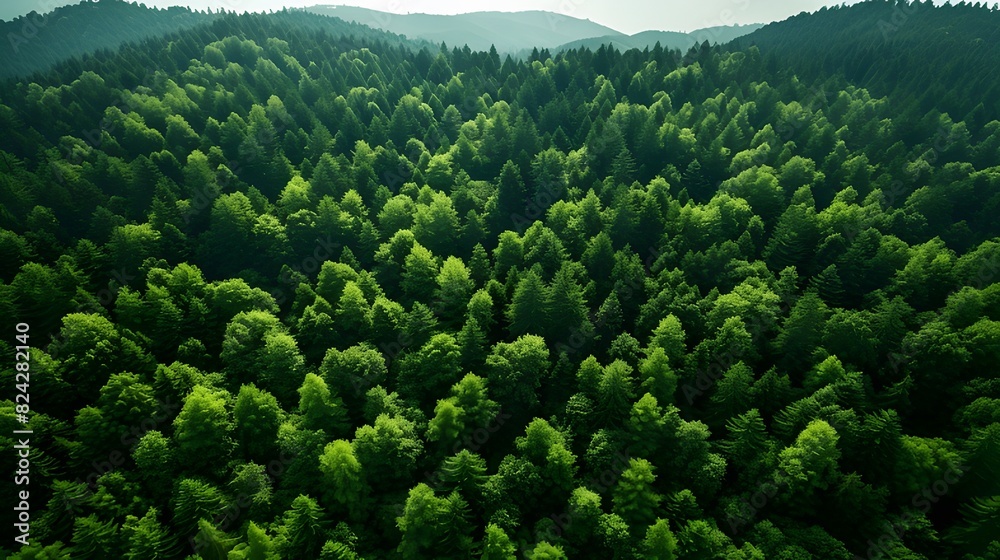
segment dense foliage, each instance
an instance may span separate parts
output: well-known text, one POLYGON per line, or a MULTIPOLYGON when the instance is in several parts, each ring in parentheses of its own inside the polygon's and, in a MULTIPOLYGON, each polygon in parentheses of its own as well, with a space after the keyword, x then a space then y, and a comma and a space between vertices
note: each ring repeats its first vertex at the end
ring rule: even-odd
MULTIPOLYGON (((806 82, 766 64, 759 50, 576 50, 519 61, 467 49, 413 50, 392 36, 349 37, 302 23, 314 15, 281 13, 222 17, 205 26, 67 64, 0 93, 0 323, 0 354, 13 356, 15 322, 31 324, 32 542, 10 558, 489 558, 687 558, 702 559, 1000 558, 1000 281, 1000 122, 913 108, 911 91, 875 97, 838 71, 819 70, 806 82)), ((11 450, 15 403, 4 400, 0 443, 11 450)), ((874 25, 865 5, 841 10, 874 25)), ((954 22, 955 7, 933 10, 941 22, 954 22)), ((12 388, 15 374, 5 360, 0 382, 12 388)), ((16 495, 11 478, 3 478, 0 496, 16 495)), ((966 5, 985 20, 996 13, 966 5)))
POLYGON ((985 2, 933 3, 929 0, 911 2, 869 0, 850 7, 832 6, 811 14, 804 13, 777 24, 772 24, 750 35, 733 40, 732 47, 737 49, 757 45, 762 51, 775 54, 771 68, 791 68, 800 78, 811 80, 824 74, 841 73, 854 84, 868 89, 874 96, 890 96, 900 104, 898 114, 905 115, 907 121, 915 120, 933 109, 948 113, 954 118, 975 127, 1000 118, 1000 76, 989 70, 1000 55, 1000 11, 994 1, 988 9, 985 2))
POLYGON ((211 21, 216 16, 179 7, 173 7, 161 10, 119 0, 101 0, 100 5, 89 1, 75 5, 59 7, 48 13, 31 12, 8 22, 0 21, 0 62, 0 79, 29 75, 44 70, 70 57, 77 57, 102 49, 114 49, 127 42, 137 42, 148 38, 186 29, 211 21))
MULTIPOLYGON (((132 0, 80 0, 79 4, 60 7, 43 14, 33 12, 8 22, 0 21, 0 80, 33 76, 35 81, 60 80, 67 72, 74 77, 91 64, 94 57, 104 60, 117 58, 119 48, 158 52, 163 39, 185 41, 178 33, 207 24, 228 13, 224 8, 217 11, 196 11, 185 7, 149 8, 132 0), (44 76, 55 67, 55 71, 50 76, 44 76)), ((331 34, 365 42, 411 43, 416 46, 424 46, 423 42, 404 41, 392 34, 375 31, 368 27, 329 17, 313 15, 307 16, 298 10, 276 14, 274 18, 290 23, 300 30, 323 30, 331 34)), ((232 8, 239 8, 238 2, 232 2, 232 8)), ((158 63, 150 68, 162 67, 158 63)))

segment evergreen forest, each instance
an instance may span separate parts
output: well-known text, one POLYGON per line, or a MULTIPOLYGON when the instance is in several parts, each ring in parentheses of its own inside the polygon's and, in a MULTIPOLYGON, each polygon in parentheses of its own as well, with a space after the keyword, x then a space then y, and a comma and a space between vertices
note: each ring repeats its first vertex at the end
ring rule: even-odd
POLYGON ((432 45, 303 11, 208 14, 106 0, 61 10, 87 10, 64 29, 93 29, 127 11, 139 22, 122 47, 81 50, 55 23, 2 59, 0 101, 0 436, 3 504, 30 491, 30 537, 0 542, 0 553, 13 560, 542 559, 1000 560, 1000 73, 1000 11, 981 4, 869 0, 776 22, 725 45, 703 43, 688 50, 582 48, 515 58, 455 45, 432 45), (30 430, 30 473, 17 473, 20 431, 30 430), (35 45, 52 40, 63 54, 55 65, 35 45))

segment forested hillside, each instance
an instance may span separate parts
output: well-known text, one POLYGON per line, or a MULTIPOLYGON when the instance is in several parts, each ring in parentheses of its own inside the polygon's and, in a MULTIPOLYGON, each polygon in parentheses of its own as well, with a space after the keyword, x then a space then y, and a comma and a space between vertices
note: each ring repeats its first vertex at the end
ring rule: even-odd
MULTIPOLYGON (((30 490, 30 546, 0 549, 14 559, 464 559, 1000 559, 1000 122, 986 112, 951 113, 921 97, 929 90, 952 91, 961 74, 934 71, 892 42, 869 47, 899 72, 866 90, 833 54, 797 78, 798 54, 761 47, 546 52, 523 62, 462 48, 416 50, 395 36, 288 12, 269 15, 224 15, 207 25, 61 64, 46 74, 0 88, 0 368, 10 399, 0 402, 4 472, 17 472, 17 430, 30 430, 30 484, 0 479, 0 496, 30 490)), ((922 7, 943 31, 924 34, 930 52, 940 37, 997 15, 984 7, 922 7)), ((970 69, 969 54, 942 39, 933 58, 970 69)), ((836 10, 878 30, 877 2, 836 10)), ((997 67, 998 57, 983 51, 980 69, 997 67)))
POLYGON ((473 50, 488 50, 492 47, 503 53, 513 53, 534 47, 553 47, 560 44, 581 39, 612 34, 623 35, 615 30, 591 21, 549 11, 540 10, 516 12, 484 11, 451 15, 416 13, 399 14, 351 6, 318 5, 307 8, 310 12, 334 17, 398 34, 439 45, 443 42, 450 46, 461 47, 468 45, 473 50))
POLYGON ((749 35, 734 40, 730 46, 735 49, 757 45, 765 57, 772 56, 768 66, 772 71, 784 67, 804 81, 831 74, 842 74, 853 83, 879 96, 889 96, 901 106, 897 109, 910 123, 933 110, 947 112, 955 119, 974 125, 981 125, 1000 118, 1000 76, 993 70, 1000 55, 1000 14, 997 3, 946 2, 936 7, 930 0, 911 2, 869 0, 850 7, 834 6, 812 14, 803 14, 767 26, 749 35))
POLYGON ((101 0, 100 4, 87 2, 57 8, 50 12, 40 13, 33 11, 26 15, 0 24, 0 79, 25 76, 47 70, 55 64, 71 57, 78 57, 105 49, 115 50, 123 44, 182 30, 212 21, 217 15, 176 7, 164 9, 149 8, 120 0, 101 0))
POLYGON ((609 35, 578 40, 561 45, 551 50, 556 53, 572 49, 588 48, 595 51, 603 45, 611 45, 622 51, 633 49, 643 50, 647 48, 651 49, 658 43, 664 48, 686 51, 693 46, 708 41, 711 46, 717 43, 727 43, 738 37, 748 34, 761 27, 761 23, 748 25, 719 26, 700 29, 688 33, 665 31, 646 31, 630 35, 609 35))

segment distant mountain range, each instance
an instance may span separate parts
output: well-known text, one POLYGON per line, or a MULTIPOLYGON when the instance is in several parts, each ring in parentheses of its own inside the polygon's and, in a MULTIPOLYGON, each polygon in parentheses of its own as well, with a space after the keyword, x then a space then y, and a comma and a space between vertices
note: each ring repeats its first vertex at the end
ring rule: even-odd
POLYGON ((555 53, 571 49, 586 48, 595 50, 604 45, 610 45, 619 50, 623 51, 635 48, 641 50, 659 43, 664 48, 686 50, 695 44, 700 44, 707 40, 710 44, 720 44, 727 43, 739 37, 749 34, 763 26, 763 24, 751 24, 747 25, 721 26, 700 29, 689 33, 666 31, 645 31, 633 35, 615 34, 581 39, 563 44, 555 48, 555 53))
POLYGON ((622 34, 611 28, 586 20, 545 11, 505 12, 477 12, 457 15, 395 14, 348 6, 315 6, 306 9, 313 13, 332 16, 366 25, 415 39, 421 39, 437 44, 444 42, 450 47, 468 45, 472 50, 485 51, 494 45, 499 52, 510 53, 533 47, 551 48, 561 44, 586 38, 622 34))
POLYGON ((664 31, 647 31, 629 35, 591 21, 546 11, 502 12, 478 12, 456 15, 396 14, 356 7, 320 5, 305 9, 314 13, 333 16, 415 39, 425 40, 438 45, 444 43, 451 47, 468 45, 472 50, 489 50, 493 45, 500 53, 524 56, 531 52, 532 48, 546 48, 553 52, 585 47, 593 50, 609 44, 620 50, 652 48, 658 41, 665 48, 686 50, 693 45, 707 40, 711 43, 725 43, 754 31, 763 25, 724 26, 701 29, 688 33, 664 31))
MULTIPOLYGON (((181 7, 159 9, 117 0, 104 0, 58 7, 42 16, 36 12, 7 21, 0 21, 0 79, 15 76, 25 76, 35 72, 46 70, 56 63, 103 49, 115 49, 128 42, 137 42, 150 37, 161 36, 213 21, 218 16, 181 7)), ((35 0, 24 3, 24 9, 36 9, 41 2, 35 0)))
MULTIPOLYGON (((411 48, 434 47, 444 43, 451 47, 467 47, 477 51, 487 51, 494 46, 500 54, 523 58, 528 56, 534 48, 547 49, 553 54, 571 49, 586 48, 596 50, 606 44, 620 50, 651 48, 658 43, 664 48, 686 50, 698 42, 726 43, 760 28, 756 25, 705 28, 689 33, 661 31, 649 31, 628 35, 591 21, 546 11, 504 12, 478 12, 456 15, 396 14, 354 7, 319 5, 310 8, 289 10, 318 16, 309 21, 297 20, 306 27, 326 28, 331 21, 343 20, 351 25, 352 33, 359 37, 388 32, 387 39, 399 40, 402 35, 411 48)), ((178 7, 159 9, 121 0, 103 0, 55 8, 44 17, 24 16, 0 23, 0 59, 0 80, 45 71, 60 62, 89 55, 103 49, 113 50, 128 42, 137 43, 149 38, 160 37, 216 21, 223 14, 178 7)), ((25 2, 24 9, 37 6, 38 0, 16 0, 25 2)))
MULTIPOLYGON (((916 2, 909 4, 873 0, 846 6, 832 6, 769 24, 751 34, 735 39, 726 45, 727 50, 743 50, 756 46, 765 62, 797 76, 804 82, 826 75, 843 74, 851 83, 869 90, 873 96, 886 96, 909 104, 908 110, 922 116, 932 107, 947 113, 952 119, 965 121, 970 127, 1000 118, 1000 82, 995 71, 1000 55, 1000 9, 977 3, 945 4, 937 8, 930 2, 916 2)), ((997 161, 995 152, 988 161, 994 166, 997 161)))

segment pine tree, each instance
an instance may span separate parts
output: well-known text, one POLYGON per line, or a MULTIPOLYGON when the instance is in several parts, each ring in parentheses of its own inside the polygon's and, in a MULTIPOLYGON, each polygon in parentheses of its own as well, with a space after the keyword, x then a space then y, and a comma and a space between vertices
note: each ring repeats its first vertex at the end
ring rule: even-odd
POLYGON ((299 389, 299 405, 298 410, 302 419, 302 425, 305 429, 314 430, 322 430, 329 436, 344 435, 349 425, 345 408, 342 400, 331 392, 326 383, 321 377, 310 372, 305 377, 303 384, 299 389))
POLYGON ((618 426, 626 419, 634 393, 631 367, 621 361, 615 361, 604 368, 597 390, 598 398, 598 417, 604 426, 618 426))
POLYGON ((717 382, 715 391, 711 397, 711 401, 716 409, 716 417, 720 419, 728 419, 743 413, 752 406, 752 399, 751 390, 754 380, 753 372, 742 362, 737 362, 723 374, 722 378, 717 382))
POLYGON ((526 192, 520 171, 514 162, 508 160, 503 166, 499 175, 497 190, 497 213, 496 217, 497 231, 522 228, 528 225, 524 216, 526 209, 526 192))
POLYGON ((831 305, 837 306, 842 302, 844 295, 843 287, 835 264, 831 264, 823 270, 810 281, 810 287, 815 289, 820 297, 831 305))
POLYGON ((547 332, 547 338, 552 341, 562 341, 574 336, 588 337, 593 329, 588 317, 588 308, 583 294, 583 290, 574 277, 573 271, 568 264, 564 264, 557 272, 550 288, 549 324, 547 332))
POLYGON ((335 440, 325 446, 324 450, 319 459, 319 467, 326 492, 327 503, 347 511, 351 519, 360 519, 363 514, 365 503, 369 489, 364 479, 363 467, 356 457, 354 450, 350 443, 345 440, 335 440))
POLYGON ((614 492, 614 512, 620 515, 631 527, 645 527, 650 525, 656 520, 656 509, 663 498, 653 491, 653 484, 656 478, 653 472, 653 465, 645 459, 631 459, 627 467, 622 474, 614 492))
POLYGON ((317 557, 324 541, 323 537, 326 523, 324 520, 325 514, 318 504, 308 496, 302 495, 294 499, 289 510, 284 515, 282 528, 286 536, 282 551, 282 555, 286 557, 317 557))
POLYGON ((548 325, 550 304, 550 289, 544 285, 541 279, 533 270, 529 270, 521 278, 514 293, 512 301, 507 310, 508 328, 513 336, 518 336, 526 334, 544 334, 546 325, 548 325))
POLYGON ((676 557, 677 542, 675 537, 669 527, 669 523, 663 519, 657 519, 656 522, 649 526, 647 530, 642 544, 644 557, 649 560, 674 560, 676 557))
POLYGON ((821 343, 827 314, 827 306, 815 291, 808 291, 796 301, 788 317, 783 324, 776 341, 777 346, 782 355, 783 363, 792 367, 802 367, 808 363, 814 350, 821 343))
POLYGON ((482 547, 483 551, 480 560, 508 560, 515 557, 516 547, 504 531, 497 525, 491 523, 486 526, 484 539, 482 547))

